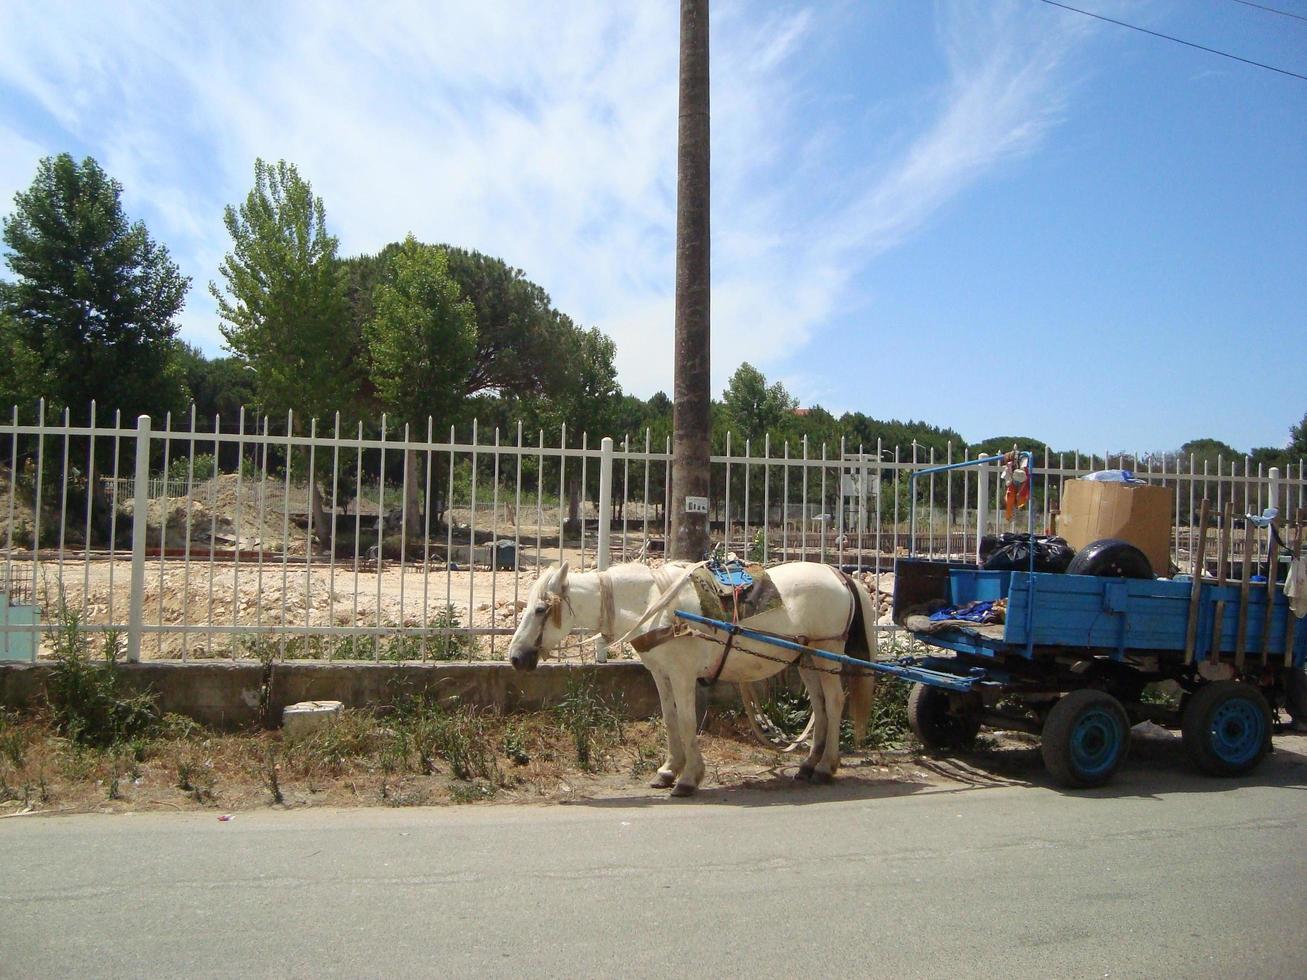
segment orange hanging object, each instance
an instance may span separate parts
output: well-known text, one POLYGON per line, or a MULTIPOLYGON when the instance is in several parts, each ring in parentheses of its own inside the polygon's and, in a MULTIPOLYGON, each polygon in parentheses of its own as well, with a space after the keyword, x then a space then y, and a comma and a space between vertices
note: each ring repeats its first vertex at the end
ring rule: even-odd
POLYGON ((1003 474, 1006 485, 1005 496, 1005 516, 1010 521, 1017 510, 1029 503, 1031 491, 1030 485, 1029 460, 1014 451, 1005 455, 1003 474))

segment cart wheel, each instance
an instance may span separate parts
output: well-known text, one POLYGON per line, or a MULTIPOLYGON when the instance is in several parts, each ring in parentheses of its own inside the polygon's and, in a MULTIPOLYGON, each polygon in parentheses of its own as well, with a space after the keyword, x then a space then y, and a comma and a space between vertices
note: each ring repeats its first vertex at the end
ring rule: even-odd
POLYGON ((1127 715, 1121 703, 1107 693, 1091 689, 1080 689, 1067 694, 1055 703, 1049 713, 1042 731, 1041 752, 1047 768, 1060 783, 1069 787, 1084 788, 1102 785, 1109 780, 1127 756, 1130 728, 1127 715))
POLYGON ((913 733, 930 752, 966 751, 972 747, 981 724, 972 696, 952 693, 942 688, 916 683, 911 690, 907 703, 908 722, 913 733))
POLYGON ((1090 543, 1078 551, 1066 569, 1066 573, 1104 577, 1121 577, 1135 579, 1154 579, 1154 571, 1146 555, 1138 547, 1118 539, 1101 539, 1090 543))
POLYGON ((1299 667, 1286 670, 1284 678, 1285 692, 1285 706, 1291 718, 1300 725, 1307 725, 1307 667, 1299 667))
POLYGON ((1255 767, 1269 751, 1272 719, 1269 703, 1257 688, 1244 682, 1219 681, 1204 685, 1191 698, 1182 717, 1183 742, 1188 753, 1199 768, 1212 775, 1234 776, 1244 773, 1255 767))

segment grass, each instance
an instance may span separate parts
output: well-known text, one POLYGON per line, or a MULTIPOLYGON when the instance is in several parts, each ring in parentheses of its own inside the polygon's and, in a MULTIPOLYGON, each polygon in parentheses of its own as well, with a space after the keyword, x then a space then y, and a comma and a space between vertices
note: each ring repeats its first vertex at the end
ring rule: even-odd
POLYGON ((587 671, 573 676, 568 680, 564 695, 556 710, 559 719, 565 731, 570 735, 579 769, 592 772, 599 763, 599 757, 606 746, 622 738, 622 709, 620 705, 604 697, 598 689, 592 672, 587 671))
MULTIPOLYGON (((910 738, 907 716, 907 698, 911 685, 895 678, 879 677, 877 683, 865 737, 860 744, 854 745, 852 723, 846 718, 841 724, 841 745, 845 748, 877 751, 906 745, 910 738)), ((790 741, 801 735, 811 714, 811 707, 806 693, 778 681, 769 685, 760 703, 761 710, 777 731, 790 741)))
MULTIPOLYGON (((62 623, 50 700, 31 716, 0 709, 0 811, 140 809, 162 806, 183 809, 362 804, 400 806, 434 803, 567 799, 578 792, 622 791, 657 767, 665 749, 661 722, 627 719, 623 704, 600 690, 594 670, 577 672, 559 703, 551 709, 507 716, 430 693, 403 697, 382 708, 349 710, 318 730, 290 737, 279 731, 218 732, 179 715, 159 713, 154 698, 126 690, 113 640, 97 655, 74 617, 62 623)), ((704 733, 705 751, 729 765, 774 769, 776 759, 752 743, 741 714, 725 710, 712 716, 704 733)), ((892 745, 904 730, 906 685, 882 684, 868 745, 892 745)), ((807 708, 803 696, 778 692, 770 701, 789 731, 801 730, 807 708)))

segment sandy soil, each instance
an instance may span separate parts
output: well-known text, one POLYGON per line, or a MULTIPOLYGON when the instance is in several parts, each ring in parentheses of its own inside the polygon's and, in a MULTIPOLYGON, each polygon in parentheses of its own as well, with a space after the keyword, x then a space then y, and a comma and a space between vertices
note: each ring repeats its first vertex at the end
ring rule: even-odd
MULTIPOLYGON (((467 571, 432 565, 425 575, 422 565, 384 561, 380 573, 363 561, 356 574, 352 561, 329 566, 322 557, 300 555, 239 562, 154 557, 147 560, 143 616, 147 631, 141 656, 146 659, 251 655, 251 641, 215 631, 211 636, 206 626, 343 627, 420 629, 437 625, 450 606, 459 625, 482 629, 515 629, 518 612, 537 574, 533 568, 517 572, 482 569, 467 571), (184 629, 158 632, 159 625, 184 629)), ((65 555, 62 574, 57 559, 44 558, 37 568, 37 590, 48 620, 58 608, 61 580, 64 603, 88 625, 126 623, 130 593, 130 560, 65 555)), ((466 654, 475 659, 501 659, 508 635, 482 635, 466 654)), ((311 649, 289 654, 349 657, 339 637, 316 641, 311 649)), ((881 609, 887 615, 893 575, 880 575, 881 609)), ((563 658, 586 659, 592 655, 589 647, 566 651, 563 658)), ((373 655, 370 635, 358 638, 365 657, 373 655)), ((582 554, 569 548, 563 554, 579 569, 582 554)), ((558 556, 557 548, 541 556, 546 567, 558 556)), ((594 556, 589 554, 584 567, 594 568, 594 556)), ((534 553, 524 556, 524 564, 534 564, 534 553)), ((876 577, 868 573, 868 585, 877 586, 876 577)), ((42 653, 49 654, 49 638, 43 642, 42 653)))

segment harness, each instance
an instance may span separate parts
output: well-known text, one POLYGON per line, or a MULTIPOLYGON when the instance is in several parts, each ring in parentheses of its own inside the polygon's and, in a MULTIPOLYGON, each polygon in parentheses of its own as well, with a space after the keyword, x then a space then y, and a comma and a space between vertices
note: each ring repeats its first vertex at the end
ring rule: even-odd
MULTIPOLYGON (((690 636, 721 645, 722 651, 708 675, 698 680, 701 685, 710 686, 719 680, 732 652, 737 651, 753 657, 787 665, 797 661, 735 646, 741 624, 738 618, 738 608, 724 639, 715 633, 709 633, 685 623, 659 627, 633 638, 629 641, 635 650, 642 653, 678 638, 690 636)), ((755 632, 807 646, 817 643, 832 642, 846 643, 860 607, 856 586, 851 577, 838 568, 828 566, 850 592, 851 603, 844 629, 840 634, 821 637, 812 637, 805 635, 786 635, 750 627, 755 632)), ((800 663, 807 657, 807 668, 821 672, 837 674, 845 672, 848 668, 818 666, 810 656, 802 655, 797 659, 800 663)))

